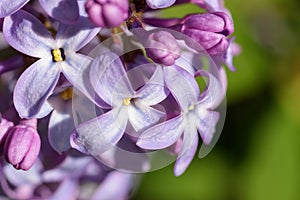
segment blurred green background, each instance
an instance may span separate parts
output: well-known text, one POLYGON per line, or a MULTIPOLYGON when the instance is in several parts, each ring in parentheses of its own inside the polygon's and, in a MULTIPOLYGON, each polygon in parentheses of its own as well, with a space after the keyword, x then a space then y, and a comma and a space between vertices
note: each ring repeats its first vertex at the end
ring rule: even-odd
POLYGON ((210 154, 203 159, 195 158, 186 172, 180 177, 173 176, 173 164, 161 170, 146 174, 141 181, 141 184, 133 199, 159 199, 218 200, 300 200, 300 194, 300 48, 300 0, 254 0, 250 1, 232 0, 225 0, 226 5, 232 13, 235 24, 235 32, 236 42, 242 47, 242 53, 233 60, 237 70, 233 72, 228 71, 227 115, 223 131, 217 144, 210 154))

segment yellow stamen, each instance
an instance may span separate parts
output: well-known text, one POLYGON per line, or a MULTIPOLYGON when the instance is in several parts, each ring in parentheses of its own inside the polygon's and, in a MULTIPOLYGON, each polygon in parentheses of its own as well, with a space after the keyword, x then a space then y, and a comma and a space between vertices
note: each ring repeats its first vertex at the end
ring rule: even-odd
POLYGON ((60 62, 65 60, 64 50, 61 48, 57 49, 55 49, 51 50, 51 52, 53 59, 54 62, 60 62))
POLYGON ((126 98, 124 99, 123 100, 123 105, 126 106, 130 105, 131 101, 132 98, 126 98))
POLYGON ((188 107, 189 112, 190 111, 194 110, 194 108, 195 108, 193 104, 192 105, 188 107))
POLYGON ((60 95, 61 98, 66 101, 67 100, 71 99, 73 95, 73 89, 71 88, 67 88, 67 89, 63 91, 60 95))

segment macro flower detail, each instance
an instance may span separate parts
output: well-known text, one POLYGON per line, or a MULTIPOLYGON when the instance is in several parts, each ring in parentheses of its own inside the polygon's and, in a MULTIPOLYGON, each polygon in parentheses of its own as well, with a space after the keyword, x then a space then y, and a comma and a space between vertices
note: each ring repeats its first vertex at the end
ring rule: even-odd
POLYGON ((163 75, 161 67, 157 65, 156 69, 151 78, 146 84, 136 91, 134 90, 119 58, 113 53, 107 53, 94 59, 91 69, 91 81, 95 83, 96 88, 95 89, 99 96, 108 104, 112 106, 112 109, 96 118, 78 125, 74 134, 78 138, 75 143, 80 147, 74 147, 80 150, 82 145, 91 154, 95 156, 100 155, 111 148, 120 140, 124 133, 128 120, 136 132, 138 132, 157 122, 160 118, 164 116, 164 113, 153 108, 151 106, 160 102, 166 98, 165 88, 163 81, 163 75))
POLYGON ((13 1, 7 0, 1 0, 0 3, 0 18, 2 18, 10 15, 16 12, 24 6, 30 0, 17 0, 13 1))
POLYGON ((41 58, 30 66, 27 70, 25 70, 18 80, 14 92, 14 104, 21 117, 26 118, 37 116, 37 114, 42 108, 47 108, 42 115, 38 116, 40 118, 48 114, 52 109, 48 107, 43 107, 44 103, 51 94, 57 82, 61 72, 65 75, 68 80, 76 86, 81 87, 78 83, 77 77, 80 73, 80 70, 90 63, 91 59, 88 57, 75 52, 85 45, 98 33, 99 29, 89 25, 88 21, 84 18, 78 21, 78 23, 73 25, 60 25, 57 32, 55 40, 42 24, 32 15, 24 11, 21 10, 11 16, 5 18, 3 28, 4 35, 10 45, 21 52, 30 56, 41 58), (81 30, 82 26, 89 27, 89 30, 81 30))
POLYGON ((4 150, 4 155, 7 161, 13 165, 17 169, 27 170, 31 168, 38 156, 40 149, 41 143, 40 138, 37 132, 36 128, 37 122, 35 118, 30 120, 22 120, 19 124, 12 128, 7 137, 5 141, 4 150))
POLYGON ((198 137, 197 130, 198 130, 205 145, 207 145, 211 142, 215 128, 219 118, 219 113, 213 111, 219 104, 224 97, 223 94, 222 87, 218 82, 216 78, 204 71, 197 71, 198 74, 204 77, 208 77, 209 79, 207 90, 200 94, 198 86, 192 75, 183 69, 177 66, 173 66, 164 68, 164 74, 166 85, 179 104, 182 112, 177 116, 157 125, 151 127, 143 132, 137 141, 137 145, 146 149, 162 149, 170 146, 176 142, 183 134, 183 143, 175 165, 174 172, 176 176, 181 175, 186 169, 192 160, 197 149, 198 143, 198 137))

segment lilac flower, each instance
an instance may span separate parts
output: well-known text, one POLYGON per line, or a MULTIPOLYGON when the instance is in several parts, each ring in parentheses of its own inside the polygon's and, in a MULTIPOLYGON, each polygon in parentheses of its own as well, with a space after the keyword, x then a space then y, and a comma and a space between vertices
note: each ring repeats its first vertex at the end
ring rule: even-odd
POLYGON ((178 176, 184 172, 192 160, 197 149, 198 143, 198 137, 197 130, 198 130, 205 145, 211 142, 215 128, 219 118, 219 113, 213 111, 219 104, 224 97, 222 87, 216 79, 215 77, 204 71, 198 71, 198 74, 209 78, 208 89, 201 94, 200 95, 198 86, 193 76, 181 68, 176 66, 164 68, 164 75, 166 84, 172 94, 178 102, 181 108, 181 114, 167 121, 152 127, 143 132, 137 141, 137 145, 146 149, 160 149, 168 147, 175 143, 179 139, 183 132, 183 142, 181 150, 176 162, 174 170, 175 175, 178 176))
POLYGON ((176 59, 180 57, 181 51, 181 50, 176 40, 172 34, 166 31, 155 31, 151 33, 146 32, 142 29, 134 29, 133 32, 143 45, 145 47, 147 55, 150 58, 155 62, 159 64, 162 64, 168 66, 173 65, 176 59))
MULTIPOLYGON (((229 43, 226 37, 232 34, 234 29, 233 24, 231 20, 227 14, 223 12, 216 12, 214 13, 209 13, 193 15, 187 17, 184 21, 180 31, 188 36, 199 44, 211 55, 215 55, 224 53, 228 49, 229 43)), ((193 46, 193 41, 186 41, 189 46, 198 50, 201 51, 201 49, 198 49, 194 44, 193 46)))
POLYGON ((102 27, 116 27, 122 24, 123 21, 128 17, 128 13, 129 5, 127 0, 116 0, 112 1, 106 0, 87 0, 86 4, 85 5, 86 10, 91 21, 96 25, 102 27))
POLYGON ((30 120, 23 120, 16 126, 11 129, 7 136, 6 141, 5 139, 4 153, 6 160, 10 163, 17 169, 27 170, 31 168, 35 161, 39 153, 41 144, 40 138, 38 134, 36 129, 37 121, 35 118, 30 120))
POLYGON ((167 95, 164 91, 163 76, 161 67, 157 66, 156 70, 149 81, 142 87, 136 91, 133 89, 120 60, 115 54, 108 52, 94 59, 91 69, 91 80, 95 85, 95 89, 99 96, 108 104, 112 106, 112 109, 96 118, 79 125, 74 133, 78 137, 76 145, 85 147, 89 153, 95 156, 99 155, 112 148, 120 139, 123 136, 128 120, 135 131, 140 131, 149 126, 157 122, 163 115, 163 113, 151 107, 165 99, 167 95))
POLYGON ((147 4, 150 8, 155 9, 165 8, 170 6, 174 4, 176 0, 146 0, 147 4))
MULTIPOLYGON (((10 16, 5 18, 3 28, 4 36, 10 45, 19 51, 30 56, 41 58, 27 69, 23 73, 18 80, 14 92, 14 105, 22 118, 28 118, 36 116, 41 109, 47 99, 51 94, 58 80, 61 71, 71 83, 77 87, 82 88, 82 83, 76 78, 79 76, 81 69, 88 65, 92 59, 81 54, 74 53, 84 46, 98 33, 99 29, 95 28, 89 24, 87 19, 81 18, 75 25, 63 25, 59 26, 55 40, 42 24, 33 16, 22 10, 10 16)), ((38 116, 40 118, 47 115, 52 110, 50 106, 46 106, 42 115, 38 116)))

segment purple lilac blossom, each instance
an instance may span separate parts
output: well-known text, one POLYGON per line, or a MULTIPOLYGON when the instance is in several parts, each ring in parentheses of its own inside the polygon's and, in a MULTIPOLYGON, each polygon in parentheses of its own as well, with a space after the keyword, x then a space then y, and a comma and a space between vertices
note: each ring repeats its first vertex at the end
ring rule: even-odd
POLYGON ((176 59, 180 57, 181 51, 181 50, 176 40, 172 34, 166 31, 161 31, 147 32, 142 29, 135 29, 131 32, 133 32, 143 45, 145 47, 147 56, 152 59, 156 63, 168 66, 173 65, 176 59))
POLYGON ((7 0, 1 0, 0 3, 0 18, 2 18, 10 15, 16 12, 24 6, 30 0, 13 0, 15 1, 7 0))
POLYGON ((150 80, 142 87, 136 91, 133 89, 124 69, 121 61, 116 54, 108 52, 94 59, 91 70, 91 81, 95 83, 96 88, 95 89, 98 94, 107 104, 111 105, 112 109, 96 118, 83 123, 76 128, 76 132, 72 133, 77 137, 77 147, 83 146, 92 155, 96 156, 101 154, 110 149, 120 140, 124 133, 128 120, 136 132, 138 132, 156 123, 165 114, 151 107, 152 106, 160 102, 167 97, 164 86, 162 70, 160 66, 158 66, 150 80))
POLYGON ((21 120, 21 122, 10 130, 5 141, 4 150, 4 155, 7 161, 13 165, 17 169, 27 170, 31 168, 37 158, 40 150, 41 142, 39 135, 36 129, 37 121, 35 118, 30 120, 21 120))
POLYGON ((198 71, 197 73, 202 76, 208 76, 209 81, 207 90, 200 94, 199 88, 193 76, 183 69, 176 66, 164 68, 164 75, 166 84, 168 88, 177 101, 181 108, 181 114, 167 121, 152 127, 143 132, 137 141, 137 145, 146 149, 160 149, 168 147, 175 143, 183 134, 183 142, 182 147, 177 159, 174 170, 175 175, 178 176, 184 172, 192 160, 197 149, 198 143, 198 137, 197 130, 198 130, 205 145, 211 142, 215 128, 219 118, 219 113, 213 111, 219 104, 224 97, 222 85, 218 81, 216 78, 204 71, 198 71))
POLYGON ((85 5, 86 13, 87 11, 90 20, 96 25, 103 28, 108 27, 116 27, 122 24, 127 17, 128 17, 128 13, 129 5, 127 0, 116 0, 112 1, 106 0, 87 0, 87 1, 85 5))
MULTIPOLYGON (((69 81, 79 88, 83 87, 78 81, 77 77, 81 70, 78 66, 84 67, 83 64, 88 65, 92 59, 76 52, 85 45, 98 33, 99 29, 88 25, 85 19, 79 20, 77 24, 71 25, 63 25, 59 26, 55 40, 42 24, 32 15, 24 11, 20 11, 5 19, 3 29, 5 38, 11 46, 23 53, 31 56, 41 58, 27 69, 23 73, 18 80, 15 88, 14 97, 14 103, 20 116, 24 118, 28 118, 36 116, 47 99, 51 94, 57 82, 61 72, 66 76, 69 81), (86 30, 82 30, 82 27, 90 28, 86 30)), ((41 118, 47 115, 52 109, 47 109, 42 116, 37 116, 41 118)))

